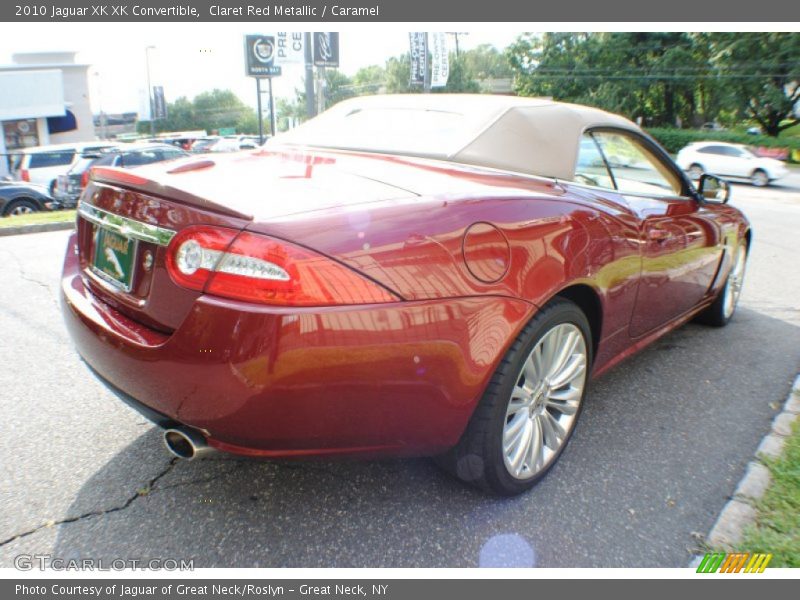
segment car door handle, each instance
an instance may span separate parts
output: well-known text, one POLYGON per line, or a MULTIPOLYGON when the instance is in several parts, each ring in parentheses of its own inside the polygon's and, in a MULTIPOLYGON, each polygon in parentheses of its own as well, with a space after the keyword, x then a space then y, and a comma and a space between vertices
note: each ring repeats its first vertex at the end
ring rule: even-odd
POLYGON ((664 241, 672 237, 672 235, 669 231, 661 229, 657 229, 651 229, 647 232, 649 239, 655 241, 664 241))

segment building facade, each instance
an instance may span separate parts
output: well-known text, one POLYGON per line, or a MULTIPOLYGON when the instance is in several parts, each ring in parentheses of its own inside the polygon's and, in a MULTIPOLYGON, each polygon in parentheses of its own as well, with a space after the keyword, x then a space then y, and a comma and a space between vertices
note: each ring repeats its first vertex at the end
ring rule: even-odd
POLYGON ((0 139, 0 177, 8 175, 10 162, 16 150, 27 147, 81 141, 90 141, 96 138, 95 127, 89 99, 89 65, 75 62, 75 52, 47 52, 43 53, 20 53, 12 55, 12 64, 0 66, 0 124, 2 128, 0 139))

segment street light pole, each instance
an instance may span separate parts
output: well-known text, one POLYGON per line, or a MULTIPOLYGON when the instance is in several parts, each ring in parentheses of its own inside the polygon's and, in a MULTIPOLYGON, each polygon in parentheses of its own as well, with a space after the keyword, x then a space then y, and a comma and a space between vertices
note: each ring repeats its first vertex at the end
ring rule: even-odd
POLYGON ((100 76, 99 71, 96 71, 92 74, 95 78, 97 97, 99 112, 100 139, 106 139, 106 120, 102 105, 102 94, 100 76))
POLYGON ((150 72, 150 68, 149 51, 156 48, 152 45, 145 48, 146 58, 147 91, 150 110, 150 130, 151 136, 155 136, 154 107, 154 101, 152 91, 150 72))

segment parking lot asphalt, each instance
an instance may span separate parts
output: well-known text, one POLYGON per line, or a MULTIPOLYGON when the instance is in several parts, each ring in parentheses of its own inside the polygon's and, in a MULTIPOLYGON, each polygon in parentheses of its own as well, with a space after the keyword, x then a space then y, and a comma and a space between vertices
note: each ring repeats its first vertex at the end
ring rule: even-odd
POLYGON ((762 189, 735 185, 732 203, 745 209, 754 227, 754 244, 741 303, 732 324, 721 330, 689 323, 594 382, 571 445, 551 473, 531 492, 512 499, 493 498, 450 479, 426 459, 359 462, 259 463, 220 457, 182 463, 169 459, 156 429, 113 397, 82 366, 63 328, 57 301, 58 280, 67 231, 0 238, 0 404, 3 418, 0 440, 0 566, 9 568, 20 554, 48 554, 60 558, 144 559, 151 558, 194 559, 194 567, 453 567, 487 565, 646 567, 684 567, 730 495, 800 368, 800 288, 796 241, 800 218, 800 187, 793 177, 780 187, 762 189))

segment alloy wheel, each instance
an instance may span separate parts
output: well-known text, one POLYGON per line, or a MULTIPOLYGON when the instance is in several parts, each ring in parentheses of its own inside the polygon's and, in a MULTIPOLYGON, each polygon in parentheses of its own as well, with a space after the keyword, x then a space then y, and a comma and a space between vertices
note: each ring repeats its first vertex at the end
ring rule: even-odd
POLYGON ((27 205, 23 204, 21 205, 16 205, 9 211, 8 215, 14 216, 34 213, 34 209, 27 205))
POLYGON ((769 179, 767 175, 764 171, 758 170, 753 173, 751 177, 751 181, 754 186, 761 187, 767 186, 769 182, 769 179))
POLYGON ((543 471, 555 457, 568 438, 575 423, 587 377, 588 355, 586 341, 580 329, 572 323, 561 323, 548 331, 537 343, 525 361, 517 379, 507 406, 506 419, 502 434, 502 444, 504 463, 509 474, 516 479, 526 480, 543 471))
POLYGON ((740 246, 737 251, 733 266, 726 282, 724 304, 724 315, 727 320, 732 316, 738 302, 741 292, 745 273, 746 261, 746 254, 744 246, 740 246))

